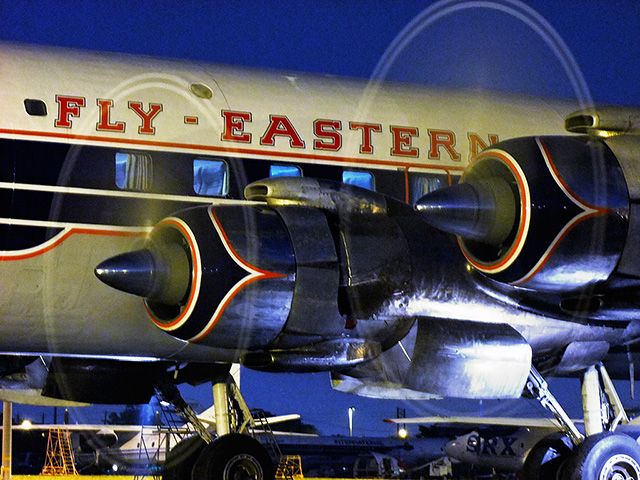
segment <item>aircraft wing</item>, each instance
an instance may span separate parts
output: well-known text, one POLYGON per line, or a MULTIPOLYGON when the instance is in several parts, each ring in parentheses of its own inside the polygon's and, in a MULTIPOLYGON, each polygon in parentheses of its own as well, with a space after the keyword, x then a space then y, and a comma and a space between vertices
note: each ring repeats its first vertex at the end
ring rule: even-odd
POLYGON ((23 431, 28 430, 33 430, 46 431, 59 428, 62 429, 75 432, 99 432, 103 431, 116 432, 140 432, 142 428, 158 428, 156 427, 130 425, 111 425, 89 424, 19 424, 12 426, 12 430, 19 430, 23 431))
POLYGON ((3 401, 28 405, 59 407, 80 407, 89 406, 89 403, 74 401, 43 396, 40 389, 23 389, 19 390, 9 389, 0 389, 0 401, 3 401))
MULTIPOLYGON (((481 425, 494 426, 504 426, 536 428, 543 428, 560 429, 558 422, 554 419, 549 418, 495 417, 455 416, 457 417, 431 416, 423 417, 399 418, 393 418, 385 419, 385 422, 397 424, 440 424, 477 426, 481 425)), ((574 422, 579 422, 579 420, 574 420, 574 422)))
MULTIPOLYGON (((302 417, 298 414, 287 414, 283 415, 279 415, 265 418, 270 425, 292 421, 298 420, 302 417)), ((205 424, 211 426, 215 425, 216 423, 214 412, 214 407, 212 406, 198 415, 198 419, 205 424)))
POLYGON ((269 417, 266 418, 269 424, 275 424, 298 420, 302 417, 298 414, 286 414, 284 415, 280 415, 269 417))

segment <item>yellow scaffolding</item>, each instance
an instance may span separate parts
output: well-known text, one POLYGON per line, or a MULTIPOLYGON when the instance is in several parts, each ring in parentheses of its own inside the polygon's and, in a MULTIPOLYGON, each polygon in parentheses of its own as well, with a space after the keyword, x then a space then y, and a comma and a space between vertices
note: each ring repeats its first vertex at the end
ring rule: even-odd
POLYGON ((278 480, 302 480, 304 477, 302 471, 301 459, 300 455, 283 455, 278 466, 275 477, 278 480))
POLYGON ((41 474, 49 476, 78 475, 75 465, 69 430, 61 428, 53 428, 49 430, 45 463, 41 474))

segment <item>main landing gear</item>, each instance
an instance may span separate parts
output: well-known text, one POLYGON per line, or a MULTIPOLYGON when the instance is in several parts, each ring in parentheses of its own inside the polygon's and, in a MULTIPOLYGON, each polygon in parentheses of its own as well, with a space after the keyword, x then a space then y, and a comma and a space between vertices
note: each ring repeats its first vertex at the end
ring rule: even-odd
POLYGON ((523 478, 527 480, 640 480, 640 447, 632 437, 615 432, 618 426, 629 421, 615 388, 603 365, 589 367, 584 374, 582 388, 584 423, 584 436, 579 430, 550 392, 547 384, 533 366, 525 390, 527 395, 537 400, 554 415, 563 432, 544 437, 531 451, 524 464, 523 478))
POLYGON ((266 423, 261 420, 255 422, 235 382, 228 373, 214 380, 213 390, 216 427, 216 438, 214 439, 206 428, 180 396, 176 388, 166 387, 160 389, 163 397, 172 403, 176 408, 196 429, 198 435, 182 440, 167 454, 162 475, 163 480, 273 480, 275 473, 275 466, 279 460, 280 453, 275 443, 266 442, 271 452, 251 435, 257 427, 264 431, 270 432, 266 423))

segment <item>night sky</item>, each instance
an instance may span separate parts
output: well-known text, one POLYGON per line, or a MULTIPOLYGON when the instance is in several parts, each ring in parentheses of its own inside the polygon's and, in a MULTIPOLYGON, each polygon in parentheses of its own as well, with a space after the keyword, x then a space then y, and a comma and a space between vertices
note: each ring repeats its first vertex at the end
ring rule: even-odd
MULTIPOLYGON (((266 2, 262 1, 224 2, 202 1, 36 1, 0 0, 0 40, 150 55, 274 69, 333 74, 369 79, 372 75, 398 81, 492 90, 505 90, 530 95, 590 99, 597 103, 634 105, 640 102, 640 3, 635 0, 609 2, 590 0, 539 1, 527 3, 537 11, 513 2, 470 2, 382 1, 266 2), (405 30, 412 21, 415 29, 405 30)), ((407 407, 407 415, 451 412, 450 403, 430 402, 414 403, 368 400, 330 391, 328 374, 296 375, 269 375, 243 371, 243 389, 251 407, 260 407, 276 413, 301 412, 305 421, 316 424, 325 433, 347 433, 347 407, 356 406, 355 433, 389 435, 396 429, 382 423, 381 418, 395 415, 396 407, 407 407)), ((462 407, 491 414, 516 412, 513 402, 466 402, 462 407)), ((570 403, 575 406, 579 397, 577 382, 562 381, 551 384, 561 391, 571 386, 570 403)), ((186 392, 186 398, 196 400, 204 407, 211 392, 205 387, 186 392)), ((99 409, 76 414, 79 421, 98 419, 99 409)))

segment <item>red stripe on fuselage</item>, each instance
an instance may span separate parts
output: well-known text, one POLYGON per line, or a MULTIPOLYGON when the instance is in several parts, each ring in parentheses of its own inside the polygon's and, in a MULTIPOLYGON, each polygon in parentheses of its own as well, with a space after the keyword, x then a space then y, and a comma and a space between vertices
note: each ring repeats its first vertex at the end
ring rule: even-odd
POLYGON ((57 247, 74 234, 87 235, 107 236, 128 237, 143 236, 147 234, 147 231, 135 232, 128 231, 106 230, 87 228, 83 228, 73 227, 63 233, 53 242, 48 244, 44 243, 41 247, 27 253, 6 254, 0 254, 0 261, 10 261, 23 260, 35 257, 41 255, 50 251, 57 247))

